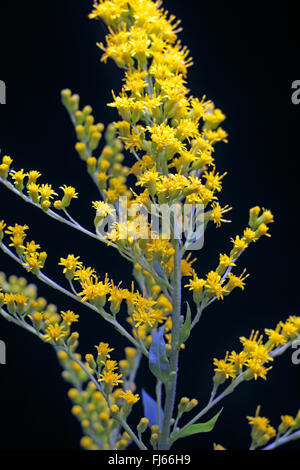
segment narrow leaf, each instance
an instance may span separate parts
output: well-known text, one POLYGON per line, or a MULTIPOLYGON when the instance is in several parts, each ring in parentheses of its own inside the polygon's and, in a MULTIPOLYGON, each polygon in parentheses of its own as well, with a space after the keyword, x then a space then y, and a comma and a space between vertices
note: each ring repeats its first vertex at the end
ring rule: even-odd
POLYGON ((149 351, 149 365, 150 369, 155 376, 160 380, 164 382, 168 381, 169 377, 169 363, 166 352, 166 347, 164 339, 164 328, 163 326, 154 337, 149 351))
POLYGON ((190 335, 191 329, 191 310, 189 305, 187 302, 187 311, 185 321, 181 329, 180 334, 179 341, 180 345, 186 342, 190 335))
POLYGON ((204 423, 200 423, 192 424, 177 434, 176 435, 176 440, 185 437, 195 434, 202 433, 206 433, 212 431, 219 416, 222 411, 222 408, 212 419, 204 423))
MULTIPOLYGON (((157 403, 143 388, 142 391, 142 398, 144 410, 144 416, 149 419, 149 424, 150 426, 159 424, 158 423, 158 414, 157 403)), ((163 421, 164 414, 162 409, 160 412, 161 417, 161 421, 163 421)))

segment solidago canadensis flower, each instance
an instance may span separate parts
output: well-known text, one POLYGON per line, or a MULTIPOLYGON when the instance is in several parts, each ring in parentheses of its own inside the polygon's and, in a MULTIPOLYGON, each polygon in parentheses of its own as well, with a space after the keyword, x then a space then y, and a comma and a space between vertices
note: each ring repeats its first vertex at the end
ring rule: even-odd
MULTIPOLYGON (((215 160, 216 143, 228 141, 228 135, 221 125, 225 119, 224 113, 205 95, 198 98, 191 95, 187 83, 188 69, 193 63, 188 50, 179 40, 180 22, 163 8, 160 0, 95 0, 90 18, 103 22, 107 28, 106 41, 97 43, 103 63, 112 60, 124 73, 120 93, 113 91, 108 106, 116 110, 116 121, 108 126, 96 121, 91 106, 80 107, 80 97, 66 88, 60 95, 74 126, 76 141, 75 148, 99 194, 99 199, 90 202, 90 211, 95 230, 91 231, 81 225, 69 212, 76 204, 79 194, 75 188, 64 183, 57 190, 52 183, 44 182, 38 170, 12 169, 13 159, 5 154, 0 165, 0 179, 5 186, 58 222, 62 222, 99 242, 112 246, 133 266, 133 282, 116 282, 106 273, 98 272, 96 266, 86 266, 77 253, 61 253, 60 246, 57 262, 65 278, 66 288, 44 274, 47 255, 36 241, 27 239, 29 226, 0 220, 0 240, 2 250, 41 281, 94 312, 119 332, 128 343, 121 360, 108 338, 102 338, 93 351, 82 356, 78 351, 79 333, 71 330, 79 325, 79 315, 64 304, 62 311, 38 295, 36 287, 23 278, 0 276, 0 294, 1 316, 19 325, 54 347, 63 371, 63 377, 71 386, 68 395, 72 403, 72 413, 80 422, 83 434, 80 445, 87 450, 125 450, 132 441, 139 449, 168 449, 180 438, 192 434, 193 424, 242 382, 267 378, 269 372, 275 365, 275 358, 290 346, 300 336, 300 318, 294 314, 273 329, 265 329, 265 336, 254 330, 249 337, 241 337, 242 351, 228 351, 222 359, 214 359, 213 389, 208 404, 188 422, 182 424, 181 418, 198 406, 198 400, 182 397, 175 408, 179 358, 193 330, 200 321, 203 311, 215 301, 223 301, 237 288, 244 290, 248 276, 246 269, 238 267, 240 255, 263 236, 270 237, 269 226, 275 220, 270 210, 256 206, 250 209, 248 224, 241 233, 231 238, 230 252, 213 254, 213 265, 207 270, 200 269, 197 257, 191 258, 193 243, 201 238, 209 224, 220 229, 232 207, 222 201, 221 193, 227 172, 219 173, 215 160), (146 392, 136 393, 135 378, 143 358, 157 381, 155 400, 146 392), (169 218, 159 214, 160 222, 167 222, 168 236, 158 231, 150 217, 152 207, 173 208, 175 204, 179 211, 169 218), (196 222, 196 210, 200 205, 203 210, 201 233, 194 237, 188 232, 181 238, 177 236, 181 221, 196 222), (136 425, 129 425, 127 421, 134 405, 142 398, 145 414, 136 425), (183 309, 182 296, 190 293, 194 302, 183 309), (103 222, 114 218, 106 234, 100 233, 103 222), (121 217, 124 200, 126 204, 126 220, 121 217), (187 217, 184 207, 191 207, 191 215, 187 217), (149 426, 151 431, 149 439, 144 433, 149 426), (220 386, 226 387, 217 395, 220 386), (148 412, 155 407, 155 414, 148 412)), ((259 407, 255 417, 247 417, 251 426, 252 448, 263 447, 273 438, 275 447, 299 436, 300 418, 284 415, 277 431, 269 423, 268 418, 259 417, 259 407)), ((219 412, 205 427, 211 429, 218 418, 219 412)), ((221 444, 214 444, 214 450, 226 450, 221 444)))

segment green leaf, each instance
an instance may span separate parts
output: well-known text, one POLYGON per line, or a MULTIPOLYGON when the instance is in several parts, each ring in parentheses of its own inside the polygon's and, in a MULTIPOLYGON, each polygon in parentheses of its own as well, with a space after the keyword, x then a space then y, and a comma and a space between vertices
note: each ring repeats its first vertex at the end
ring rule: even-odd
MULTIPOLYGON (((158 406, 156 401, 143 389, 142 390, 142 399, 144 410, 144 416, 149 419, 149 426, 156 425, 158 424, 158 406)), ((161 420, 163 421, 164 414, 162 409, 160 412, 161 420)))
POLYGON ((202 433, 206 433, 212 431, 218 418, 222 411, 222 408, 212 419, 204 423, 200 423, 192 424, 174 436, 175 440, 195 434, 202 433))
POLYGON ((187 302, 187 311, 185 321, 181 329, 179 339, 179 346, 183 343, 185 343, 189 337, 191 332, 191 310, 189 305, 187 302))
POLYGON ((159 330, 159 332, 154 336, 149 352, 149 366, 151 371, 157 378, 163 382, 167 382, 169 379, 169 375, 170 371, 169 366, 169 361, 167 357, 166 351, 166 347, 164 339, 164 327, 159 330))

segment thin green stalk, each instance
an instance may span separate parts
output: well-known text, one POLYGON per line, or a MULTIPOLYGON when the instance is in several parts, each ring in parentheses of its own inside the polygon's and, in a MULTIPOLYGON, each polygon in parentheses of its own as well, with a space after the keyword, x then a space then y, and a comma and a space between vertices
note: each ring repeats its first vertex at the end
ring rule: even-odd
POLYGON ((161 426, 161 395, 162 387, 162 383, 158 378, 156 386, 156 392, 157 410, 157 415, 159 430, 161 426))
POLYGON ((210 400, 206 407, 204 408, 193 418, 185 425, 180 429, 173 432, 170 440, 172 444, 176 439, 176 436, 192 424, 196 422, 204 415, 213 407, 224 398, 231 393, 232 393, 235 388, 240 382, 241 376, 240 376, 234 381, 219 395, 213 400, 210 399, 210 400))
MULTIPOLYGON (((100 314, 105 320, 111 324, 124 336, 139 350, 143 350, 142 351, 147 358, 149 354, 148 351, 137 342, 127 331, 113 316, 106 312, 103 308, 99 309, 93 305, 87 302, 82 303, 80 298, 78 296, 67 290, 41 272, 36 275, 37 278, 49 286, 57 290, 71 298, 82 305, 83 304, 92 310, 100 314)), ((17 262, 22 265, 22 260, 15 255, 8 247, 1 242, 0 248, 13 259, 17 262)))
MULTIPOLYGON (((233 392, 238 385, 243 382, 245 372, 243 372, 226 387, 222 393, 221 393, 215 398, 216 387, 214 386, 210 399, 208 403, 204 408, 179 430, 175 432, 175 428, 171 436, 171 442, 174 442, 176 439, 176 435, 184 430, 192 424, 196 422, 212 408, 217 404, 224 398, 233 392)), ((293 341, 296 341, 300 339, 300 334, 295 340, 288 341, 284 346, 278 347, 268 354, 272 357, 276 357, 280 355, 287 349, 292 345, 293 341)))
POLYGON ((174 264, 173 290, 172 295, 172 302, 173 306, 172 317, 172 327, 171 352, 169 360, 170 366, 170 379, 165 385, 166 400, 165 402, 164 417, 163 424, 158 445, 159 450, 169 450, 169 436, 171 421, 173 414, 176 392, 178 359, 180 346, 179 344, 180 324, 181 302, 181 254, 180 243, 178 240, 174 240, 175 247, 174 264))
MULTIPOLYGON (((66 352, 71 359, 79 365, 82 370, 86 373, 89 378, 94 384, 99 391, 103 394, 103 390, 102 388, 94 376, 79 358, 73 353, 72 353, 65 343, 62 347, 52 345, 56 351, 62 350, 66 352)), ((147 450, 147 448, 139 438, 135 434, 130 427, 123 418, 123 417, 119 415, 114 417, 131 437, 138 447, 142 450, 147 450)), ((10 315, 1 308, 0 310, 3 317, 12 322, 41 338, 41 334, 32 327, 20 319, 14 317, 10 315)))
POLYGON ((284 444, 293 440, 300 439, 300 430, 288 435, 284 435, 274 442, 270 444, 265 447, 261 448, 261 450, 272 450, 284 444))
MULTIPOLYGON (((88 376, 90 380, 94 383, 97 388, 103 395, 106 399, 109 406, 111 405, 109 398, 104 392, 102 387, 89 370, 82 362, 81 360, 77 358, 75 354, 70 351, 66 345, 63 349, 68 354, 71 359, 77 363, 88 376)), ((116 419, 127 432, 131 437, 138 447, 142 450, 147 450, 147 448, 139 438, 135 434, 127 423, 121 415, 114 416, 115 420, 116 419)))
MULTIPOLYGON (((73 228, 99 241, 103 241, 106 245, 110 242, 108 240, 100 238, 97 234, 91 232, 83 227, 77 222, 74 221, 74 223, 70 220, 66 219, 50 209, 45 213, 52 218, 73 228)), ((26 202, 36 207, 41 210, 42 210, 40 205, 32 201, 30 197, 27 196, 23 193, 16 189, 14 185, 8 181, 0 177, 0 182, 20 197, 26 202)), ((110 243, 110 246, 117 248, 114 243, 110 243)))
POLYGON ((41 337, 41 335, 31 326, 22 319, 21 318, 17 318, 13 316, 8 313, 2 308, 0 310, 1 314, 6 320, 11 322, 19 326, 20 326, 31 333, 39 337, 41 337))
MULTIPOLYGON (((141 361, 142 355, 141 351, 137 351, 137 353, 134 359, 134 365, 131 371, 130 375, 128 379, 124 384, 124 389, 127 390, 132 390, 132 386, 133 386, 138 369, 141 361)), ((119 425, 114 431, 114 436, 112 442, 113 446, 114 445, 117 439, 121 425, 119 423, 119 425)), ((138 439, 142 440, 140 434, 138 439)))

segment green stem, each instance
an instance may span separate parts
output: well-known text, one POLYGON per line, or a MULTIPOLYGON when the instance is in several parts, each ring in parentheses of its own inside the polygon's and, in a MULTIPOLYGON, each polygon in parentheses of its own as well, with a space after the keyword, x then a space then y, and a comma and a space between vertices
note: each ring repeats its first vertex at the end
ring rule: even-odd
POLYGON ((271 450, 284 444, 288 442, 293 440, 300 439, 300 430, 291 434, 282 436, 282 437, 278 439, 274 442, 265 447, 264 447, 260 450, 271 450))
MULTIPOLYGON (((91 232, 83 227, 77 222, 68 220, 58 214, 50 209, 45 213, 52 218, 73 228, 93 238, 106 244, 106 246, 109 242, 108 240, 100 238, 97 234, 91 232)), ((37 203, 33 202, 30 197, 27 196, 23 193, 16 189, 14 185, 8 181, 0 177, 0 182, 9 189, 20 197, 26 202, 36 207, 41 210, 42 210, 41 206, 37 203)), ((114 243, 110 243, 110 246, 117 248, 114 243)))
POLYGON ((158 378, 156 386, 156 391, 157 409, 157 415, 159 430, 161 426, 161 393, 162 383, 158 378))
MULTIPOLYGON (((104 392, 101 386, 87 367, 83 364, 81 360, 77 358, 75 354, 71 352, 66 345, 61 349, 65 350, 69 357, 79 365, 82 369, 88 376, 90 380, 94 383, 97 388, 103 395, 106 399, 108 406, 112 405, 109 398, 104 392)), ((120 414, 114 417, 131 437, 138 447, 139 449, 143 450, 147 450, 147 448, 139 438, 135 434, 123 417, 120 414)))
MULTIPOLYGON (((106 312, 103 308, 99 309, 95 306, 87 302, 83 303, 79 297, 61 286, 41 272, 36 275, 37 278, 52 288, 57 290, 71 298, 82 305, 83 304, 87 306, 87 307, 101 315, 104 319, 115 327, 117 331, 127 338, 138 350, 142 350, 147 358, 149 354, 148 351, 140 345, 136 339, 131 336, 127 331, 113 316, 106 312)), ((7 246, 2 243, 1 242, 0 246, 3 251, 13 259, 17 262, 22 265, 22 260, 15 255, 7 246)))
POLYGON ((33 334, 41 338, 41 336, 39 332, 38 332, 31 326, 27 323, 26 323, 24 319, 14 317, 8 313, 2 308, 0 308, 0 313, 6 320, 15 324, 23 328, 33 334))
POLYGON ((204 415, 213 407, 224 398, 231 393, 232 393, 236 386, 238 385, 240 377, 239 377, 234 381, 219 395, 213 400, 210 400, 206 407, 201 410, 198 414, 179 430, 174 429, 174 433, 171 437, 171 443, 172 443, 176 440, 176 436, 192 424, 196 422, 204 415))
POLYGON ((172 302, 173 306, 172 317, 172 327, 171 352, 169 360, 170 364, 170 379, 165 385, 166 400, 165 402, 164 417, 162 429, 158 445, 159 450, 169 450, 169 436, 171 421, 173 414, 176 393, 178 360, 180 345, 179 346, 180 324, 181 302, 181 252, 179 240, 174 240, 175 247, 174 264, 173 290, 172 295, 172 302))
MULTIPOLYGON (((212 408, 227 396, 233 392, 239 384, 241 384, 244 380, 245 371, 243 372, 233 380, 217 397, 215 397, 216 387, 214 386, 210 399, 208 403, 204 408, 179 430, 174 430, 171 436, 171 443, 175 442, 177 434, 183 431, 187 428, 192 424, 196 422, 212 408)), ((293 341, 300 340, 300 334, 295 340, 291 340, 287 342, 284 346, 278 347, 268 354, 272 357, 276 357, 281 355, 286 349, 292 345, 293 341)))

